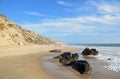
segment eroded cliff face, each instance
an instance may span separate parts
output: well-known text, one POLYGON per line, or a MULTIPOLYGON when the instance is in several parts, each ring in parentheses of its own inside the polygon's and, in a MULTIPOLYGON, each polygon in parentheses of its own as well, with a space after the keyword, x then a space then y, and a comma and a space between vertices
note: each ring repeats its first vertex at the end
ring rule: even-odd
POLYGON ((34 32, 32 32, 23 28, 20 26, 11 21, 6 17, 4 15, 0 14, 0 46, 3 45, 20 45, 35 44, 55 44, 55 41, 50 38, 45 36, 41 36, 38 34, 34 32))

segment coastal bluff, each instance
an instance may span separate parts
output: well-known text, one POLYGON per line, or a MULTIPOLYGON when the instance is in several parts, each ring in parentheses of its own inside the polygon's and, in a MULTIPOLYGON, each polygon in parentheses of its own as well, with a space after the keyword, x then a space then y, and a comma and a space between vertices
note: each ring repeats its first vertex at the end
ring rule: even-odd
POLYGON ((13 45, 24 45, 35 44, 39 44, 37 45, 42 44, 55 44, 59 42, 59 41, 54 40, 51 38, 44 36, 42 36, 36 33, 25 29, 13 22, 5 16, 2 14, 0 14, 0 46, 13 45))

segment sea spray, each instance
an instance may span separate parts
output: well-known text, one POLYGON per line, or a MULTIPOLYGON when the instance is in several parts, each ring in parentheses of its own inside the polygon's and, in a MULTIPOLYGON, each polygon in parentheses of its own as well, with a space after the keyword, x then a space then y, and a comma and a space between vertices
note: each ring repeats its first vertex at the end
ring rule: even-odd
POLYGON ((120 44, 87 44, 89 45, 85 44, 81 44, 83 45, 79 44, 76 45, 74 44, 68 46, 75 47, 82 49, 79 53, 81 53, 81 51, 87 47, 90 48, 94 48, 98 50, 99 52, 99 54, 95 57, 99 60, 101 60, 107 63, 107 65, 104 65, 104 68, 118 72, 120 72, 120 59, 119 61, 120 57, 120 44))

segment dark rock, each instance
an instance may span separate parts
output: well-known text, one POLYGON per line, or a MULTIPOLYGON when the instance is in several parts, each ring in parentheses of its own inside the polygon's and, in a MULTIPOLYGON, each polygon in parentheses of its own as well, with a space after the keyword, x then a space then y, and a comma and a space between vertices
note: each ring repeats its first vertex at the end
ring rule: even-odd
POLYGON ((65 52, 59 56, 59 63, 64 64, 62 65, 66 65, 70 63, 71 61, 71 53, 69 52, 65 52))
POLYGON ((63 52, 59 49, 54 49, 56 50, 50 50, 50 52, 55 52, 59 53, 63 52))
POLYGON ((82 51, 82 55, 98 55, 98 51, 96 49, 92 49, 86 48, 82 51))
POLYGON ((98 51, 95 49, 91 49, 90 51, 90 55, 98 55, 98 51))
POLYGON ((89 48, 85 48, 82 52, 83 55, 89 55, 90 51, 90 49, 89 48))
POLYGON ((74 53, 73 55, 72 53, 72 61, 74 61, 78 60, 79 56, 78 53, 74 53))
POLYGON ((87 61, 83 60, 77 60, 79 61, 74 61, 73 65, 72 63, 72 68, 78 71, 79 72, 81 73, 79 74, 87 74, 91 72, 92 70, 90 65, 87 61))
POLYGON ((79 56, 78 53, 71 54, 73 53, 70 52, 65 52, 60 55, 53 58, 58 59, 59 59, 59 63, 60 63, 66 66, 70 66, 81 74, 89 74, 92 70, 90 65, 87 61, 83 60, 78 60, 79 56))
POLYGON ((58 59, 59 57, 60 56, 55 56, 54 59, 58 59))
POLYGON ((106 59, 109 60, 111 60, 111 58, 106 59))
POLYGON ((71 52, 65 52, 59 56, 59 62, 63 64, 64 65, 69 65, 73 62, 77 60, 79 56, 76 52, 76 54, 71 54, 71 52))

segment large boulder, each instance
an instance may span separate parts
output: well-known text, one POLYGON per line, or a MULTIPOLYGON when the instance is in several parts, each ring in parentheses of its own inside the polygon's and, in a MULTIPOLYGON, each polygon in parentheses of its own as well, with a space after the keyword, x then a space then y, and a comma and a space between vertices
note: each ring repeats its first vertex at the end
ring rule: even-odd
POLYGON ((91 72, 92 70, 90 65, 87 61, 83 60, 78 60, 79 56, 78 53, 71 54, 73 53, 70 52, 65 52, 60 55, 53 58, 58 59, 59 59, 59 63, 60 63, 67 66, 71 66, 71 67, 79 72, 81 73, 79 74, 87 74, 91 72))
POLYGON ((91 55, 98 55, 98 51, 95 49, 91 49, 90 52, 91 55))
POLYGON ((87 74, 91 72, 92 70, 90 65, 87 61, 83 60, 77 60, 79 61, 75 61, 72 65, 72 68, 76 70, 81 74, 87 74))
POLYGON ((98 55, 98 51, 96 49, 92 49, 86 48, 82 51, 82 55, 98 55))
POLYGON ((77 53, 73 54, 70 53, 72 52, 65 52, 59 56, 59 62, 64 65, 69 65, 73 62, 77 60, 79 56, 77 53))
POLYGON ((73 53, 72 56, 72 61, 74 61, 78 60, 79 56, 78 53, 73 53))
POLYGON ((89 48, 85 48, 82 52, 82 55, 89 55, 90 53, 90 49, 89 48))

